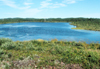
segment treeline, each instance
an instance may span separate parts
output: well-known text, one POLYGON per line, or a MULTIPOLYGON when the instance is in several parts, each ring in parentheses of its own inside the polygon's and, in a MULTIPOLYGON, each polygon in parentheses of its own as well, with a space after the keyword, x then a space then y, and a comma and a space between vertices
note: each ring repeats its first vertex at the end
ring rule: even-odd
POLYGON ((71 24, 76 26, 76 29, 82 29, 89 30, 100 31, 100 19, 96 19, 90 18, 92 19, 85 19, 78 21, 72 22, 71 24))
POLYGON ((43 19, 29 18, 7 18, 5 19, 0 19, 0 24, 10 23, 21 22, 71 22, 72 25, 74 25, 79 29, 93 30, 100 31, 100 26, 99 28, 100 24, 100 19, 98 18, 51 18, 45 19, 41 18, 43 19))
POLYGON ((88 24, 88 20, 89 21, 93 22, 92 21, 97 23, 100 22, 100 19, 94 18, 47 18, 45 19, 41 18, 43 19, 30 18, 7 18, 3 19, 0 19, 0 24, 8 23, 19 22, 87 22, 88 24))

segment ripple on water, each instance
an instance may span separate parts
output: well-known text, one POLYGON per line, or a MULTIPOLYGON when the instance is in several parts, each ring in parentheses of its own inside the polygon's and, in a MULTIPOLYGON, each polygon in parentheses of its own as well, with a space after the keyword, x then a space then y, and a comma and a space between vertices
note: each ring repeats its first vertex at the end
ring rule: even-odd
POLYGON ((71 25, 68 23, 45 23, 41 22, 43 23, 39 22, 38 23, 32 22, 34 23, 30 22, 26 22, 28 23, 19 23, 5 24, 1 24, 0 27, 0 37, 9 38, 10 38, 15 41, 18 40, 22 40, 20 41, 27 40, 40 39, 49 40, 57 38, 59 40, 64 40, 75 41, 79 41, 94 42, 92 41, 96 42, 99 41, 100 43, 100 32, 96 31, 80 30, 71 29, 71 28, 76 26, 71 25))

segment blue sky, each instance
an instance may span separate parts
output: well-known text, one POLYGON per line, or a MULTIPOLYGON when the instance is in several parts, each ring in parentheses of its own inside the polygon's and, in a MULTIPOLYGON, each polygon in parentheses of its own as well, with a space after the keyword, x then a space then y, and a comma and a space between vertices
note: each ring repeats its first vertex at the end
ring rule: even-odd
POLYGON ((0 0, 0 18, 13 18, 17 17, 24 18, 62 18, 77 17, 93 18, 100 18, 100 0, 0 0))

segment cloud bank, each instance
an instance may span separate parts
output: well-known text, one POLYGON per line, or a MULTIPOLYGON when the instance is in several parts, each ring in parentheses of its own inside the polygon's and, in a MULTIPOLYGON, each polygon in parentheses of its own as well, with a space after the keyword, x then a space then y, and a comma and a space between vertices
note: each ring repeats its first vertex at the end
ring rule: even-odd
POLYGON ((41 0, 43 1, 40 0, 38 4, 38 6, 34 7, 32 6, 34 6, 38 3, 34 4, 36 3, 32 0, 0 0, 0 1, 3 5, 4 6, 10 7, 15 9, 19 10, 21 15, 24 16, 25 15, 31 17, 39 13, 42 13, 40 12, 45 10, 43 9, 55 9, 53 8, 57 9, 55 8, 65 7, 69 4, 73 4, 77 2, 78 1, 82 1, 80 0, 61 0, 57 1, 57 0, 56 1, 50 0, 41 0), (21 2, 21 3, 20 4, 20 2, 21 2))

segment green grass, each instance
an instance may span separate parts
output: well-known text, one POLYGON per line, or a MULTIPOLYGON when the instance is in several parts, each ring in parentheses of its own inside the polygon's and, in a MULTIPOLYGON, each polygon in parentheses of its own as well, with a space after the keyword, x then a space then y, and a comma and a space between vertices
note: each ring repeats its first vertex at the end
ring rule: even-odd
POLYGON ((99 69, 100 67, 100 44, 96 43, 87 44, 84 42, 65 41, 57 41, 57 39, 54 39, 50 41, 38 40, 25 41, 21 42, 23 41, 19 41, 13 42, 12 40, 3 38, 4 39, 0 39, 0 41, 2 41, 1 45, 0 46, 0 69, 6 68, 4 69, 17 68, 31 69, 38 68, 36 69, 41 68, 41 69, 45 68, 47 69, 54 68, 61 69, 69 68, 71 67, 72 69, 74 65, 75 67, 73 68, 77 67, 75 68, 79 67, 81 69, 99 69))

